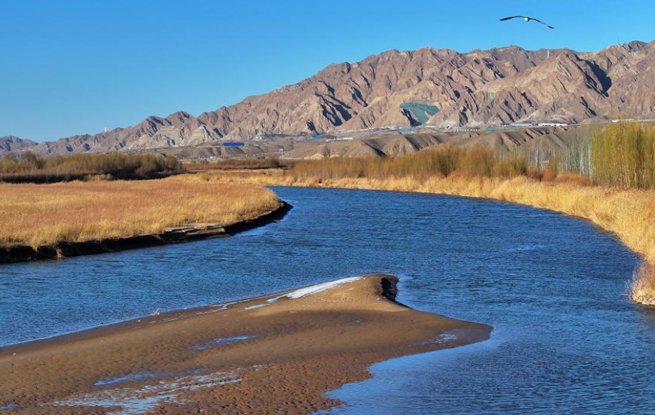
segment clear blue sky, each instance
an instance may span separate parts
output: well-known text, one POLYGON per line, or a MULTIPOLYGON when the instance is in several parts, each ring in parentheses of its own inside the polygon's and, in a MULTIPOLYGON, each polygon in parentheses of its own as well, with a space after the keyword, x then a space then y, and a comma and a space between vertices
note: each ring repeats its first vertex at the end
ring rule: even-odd
POLYGON ((165 116, 177 110, 184 110, 195 115, 237 102, 249 95, 260 94, 304 79, 331 63, 360 60, 369 55, 391 49, 408 50, 426 46, 464 51, 516 44, 529 49, 566 47, 577 50, 594 51, 618 42, 655 39, 655 0, 595 1, 587 0, 513 1, 331 0, 279 1, 259 0, 188 0, 184 1, 108 0, 59 1, 1 0, 0 6, 0 136, 15 135, 40 141, 135 124, 150 115, 165 116), (542 19, 557 27, 554 31, 518 21, 499 23, 498 18, 514 14, 528 14, 542 19))

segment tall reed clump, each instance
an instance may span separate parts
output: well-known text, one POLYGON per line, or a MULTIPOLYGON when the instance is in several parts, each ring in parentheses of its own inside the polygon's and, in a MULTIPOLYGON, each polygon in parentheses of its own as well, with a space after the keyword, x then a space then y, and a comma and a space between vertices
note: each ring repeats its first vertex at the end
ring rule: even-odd
POLYGON ((594 182, 601 185, 626 188, 655 189, 655 127, 634 123, 623 122, 610 125, 605 128, 594 133, 591 141, 592 163, 592 175, 594 182))
POLYGON ((0 247, 27 245, 34 247, 53 245, 59 242, 75 242, 161 233, 167 228, 202 223, 225 225, 252 218, 280 207, 280 202, 273 192, 265 188, 248 185, 226 184, 197 180, 192 176, 174 176, 168 179, 141 181, 71 182, 42 185, 28 184, 0 184, 0 247))

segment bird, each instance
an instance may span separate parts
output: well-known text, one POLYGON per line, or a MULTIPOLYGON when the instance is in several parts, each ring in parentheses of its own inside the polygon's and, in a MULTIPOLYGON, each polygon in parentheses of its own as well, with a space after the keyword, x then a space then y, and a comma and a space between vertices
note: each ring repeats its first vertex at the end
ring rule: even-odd
POLYGON ((511 17, 506 17, 499 20, 501 21, 505 21, 517 18, 521 18, 525 20, 525 22, 535 21, 545 26, 550 29, 554 29, 554 27, 549 25, 538 19, 530 17, 524 16, 509 16, 511 17))

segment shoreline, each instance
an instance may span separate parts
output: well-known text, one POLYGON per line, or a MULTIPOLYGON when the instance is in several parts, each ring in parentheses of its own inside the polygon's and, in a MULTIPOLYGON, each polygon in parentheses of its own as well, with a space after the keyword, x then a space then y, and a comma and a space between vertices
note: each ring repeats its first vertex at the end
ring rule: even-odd
MULTIPOLYGON (((264 174, 248 172, 214 175, 216 181, 220 183, 234 183, 313 188, 322 188, 403 192, 454 196, 510 203, 551 211, 591 222, 603 231, 612 233, 624 244, 641 258, 647 268, 650 263, 650 269, 655 269, 655 209, 652 204, 653 192, 635 189, 619 189, 597 186, 582 186, 565 182, 542 182, 520 177, 506 179, 495 177, 490 178, 482 177, 433 178, 418 180, 411 177, 393 178, 386 180, 363 178, 341 178, 321 180, 314 178, 297 179, 277 171, 270 171, 264 174)), ((633 284, 634 291, 629 293, 630 299, 637 304, 655 307, 655 286, 639 285, 634 280, 627 282, 633 284)))
POLYGON ((293 207, 282 200, 278 208, 264 213, 256 217, 226 225, 204 224, 183 226, 169 229, 160 234, 138 235, 121 238, 112 238, 75 242, 63 242, 50 246, 40 246, 36 248, 26 245, 22 245, 0 248, 0 265, 13 263, 46 260, 54 260, 72 257, 117 252, 128 250, 202 240, 214 238, 231 236, 281 220, 293 207))
POLYGON ((372 377, 368 370, 372 364, 397 357, 469 344, 489 339, 492 327, 482 324, 466 322, 415 310, 395 301, 398 278, 385 273, 350 278, 228 303, 166 313, 52 338, 0 348, 0 369, 5 380, 0 385, 0 408, 11 408, 13 413, 81 414, 126 412, 138 414, 155 410, 161 414, 208 412, 249 414, 308 414, 338 406, 340 402, 324 394, 343 385, 372 377))

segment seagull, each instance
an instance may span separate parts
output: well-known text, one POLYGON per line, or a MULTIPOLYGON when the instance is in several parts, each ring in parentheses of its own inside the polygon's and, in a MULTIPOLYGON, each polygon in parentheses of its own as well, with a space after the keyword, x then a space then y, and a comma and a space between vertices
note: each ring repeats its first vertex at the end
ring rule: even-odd
POLYGON ((545 26, 550 29, 554 29, 554 27, 547 24, 538 19, 530 17, 524 16, 509 16, 511 17, 506 17, 499 20, 501 21, 505 21, 517 18, 520 18, 525 20, 525 22, 535 21, 545 26))

